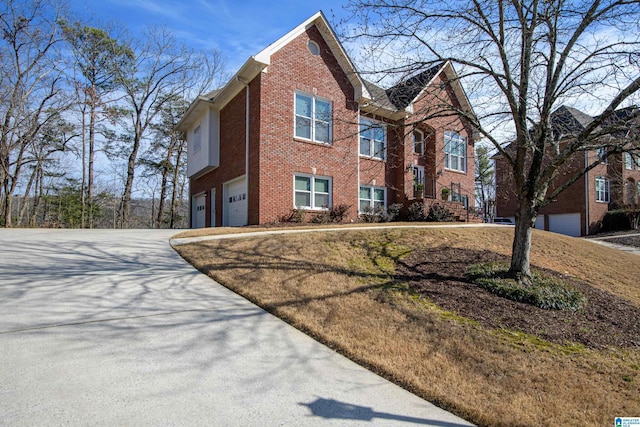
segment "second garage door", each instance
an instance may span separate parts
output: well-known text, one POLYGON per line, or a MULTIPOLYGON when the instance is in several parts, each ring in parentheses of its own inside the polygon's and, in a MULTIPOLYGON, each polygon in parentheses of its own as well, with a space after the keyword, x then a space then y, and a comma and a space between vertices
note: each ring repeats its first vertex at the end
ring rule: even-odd
POLYGON ((549 215, 549 231, 576 237, 581 235, 581 228, 580 213, 572 213, 568 214, 555 214, 549 215))
POLYGON ((247 225, 247 195, 245 181, 244 177, 225 183, 224 200, 224 209, 223 213, 224 219, 224 225, 229 226, 242 226, 247 225))

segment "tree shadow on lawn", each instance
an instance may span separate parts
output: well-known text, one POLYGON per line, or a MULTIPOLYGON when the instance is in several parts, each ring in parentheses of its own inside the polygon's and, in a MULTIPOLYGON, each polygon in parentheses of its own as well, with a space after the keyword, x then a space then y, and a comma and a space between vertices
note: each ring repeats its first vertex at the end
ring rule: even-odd
POLYGON ((289 247, 283 252, 282 247, 285 243, 276 239, 262 239, 249 249, 236 247, 232 244, 213 244, 200 247, 215 262, 204 262, 199 269, 219 281, 218 272, 233 272, 235 281, 257 287, 269 270, 277 270, 284 276, 280 284, 301 292, 288 299, 267 302, 249 298, 272 313, 282 306, 302 305, 318 301, 388 288, 399 289, 398 285, 408 284, 411 291, 419 294, 446 310, 478 322, 485 327, 520 331, 560 345, 572 342, 596 349, 608 347, 640 347, 640 325, 637 306, 622 298, 594 287, 573 277, 569 277, 550 270, 544 272, 559 278, 582 293, 587 299, 586 307, 578 311, 548 310, 502 298, 472 283, 466 275, 467 269, 473 264, 495 261, 509 262, 507 257, 493 252, 441 246, 428 248, 416 248, 408 253, 397 253, 391 235, 385 240, 379 240, 370 247, 366 241, 357 242, 374 264, 377 256, 392 259, 395 264, 395 271, 364 271, 355 267, 342 267, 319 261, 310 256, 301 258, 295 248, 289 247), (328 293, 311 295, 305 293, 303 284, 316 275, 330 272, 350 277, 358 277, 366 282, 360 286, 335 290, 328 293))
POLYGON ((495 295, 471 282, 465 273, 469 266, 477 263, 498 261, 509 262, 509 258, 492 252, 446 247, 417 249, 398 263, 398 274, 409 278, 408 283, 411 290, 418 293, 444 309, 478 322, 485 327, 511 329, 538 336, 548 341, 560 344, 575 342, 591 348, 618 347, 640 347, 640 323, 637 306, 622 298, 594 287, 582 281, 548 270, 544 272, 559 278, 582 293, 587 299, 586 307, 578 311, 545 310, 525 303, 512 301, 495 295))

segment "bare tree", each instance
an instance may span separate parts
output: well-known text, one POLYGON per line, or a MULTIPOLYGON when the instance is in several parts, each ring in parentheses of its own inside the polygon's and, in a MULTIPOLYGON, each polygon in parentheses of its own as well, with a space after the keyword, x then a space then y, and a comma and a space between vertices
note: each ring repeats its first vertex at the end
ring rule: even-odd
POLYGON ((613 139, 606 136, 626 128, 638 118, 638 110, 620 120, 614 110, 638 101, 640 52, 640 3, 636 0, 591 0, 580 2, 557 0, 506 1, 502 0, 466 0, 443 2, 436 0, 351 0, 350 7, 361 23, 348 33, 369 48, 364 66, 373 65, 368 71, 386 76, 397 74, 406 75, 426 69, 436 63, 449 61, 456 67, 475 110, 475 114, 444 102, 434 108, 433 115, 456 115, 470 122, 479 133, 488 140, 508 163, 513 173, 518 203, 510 273, 527 284, 531 277, 530 264, 531 232, 540 209, 607 156, 602 156, 567 178, 564 185, 553 187, 554 180, 576 153, 603 148, 608 155, 638 149, 638 139, 613 139), (599 113, 582 131, 564 139, 552 125, 552 112, 564 103, 598 108, 599 113))
POLYGON ((62 85, 61 72, 58 66, 60 62, 55 47, 59 41, 56 24, 59 8, 51 2, 43 0, 34 0, 21 2, 8 0, 2 3, 0 13, 0 116, 0 200, 2 204, 1 219, 6 227, 12 226, 11 210, 12 196, 18 187, 24 166, 31 161, 27 155, 30 147, 37 142, 40 130, 49 122, 55 119, 69 106, 62 97, 62 85))
POLYGON ((134 60, 126 66, 118 68, 117 79, 124 92, 124 108, 122 112, 122 125, 126 127, 127 133, 121 152, 127 159, 127 175, 121 204, 119 208, 119 221, 121 227, 127 227, 129 222, 133 185, 138 157, 151 125, 157 120, 160 113, 167 103, 171 101, 176 93, 195 96, 203 92, 212 80, 206 75, 202 75, 203 65, 207 63, 207 58, 197 54, 193 51, 177 43, 174 37, 166 28, 151 28, 145 34, 142 40, 135 41, 130 44, 134 54, 134 60))

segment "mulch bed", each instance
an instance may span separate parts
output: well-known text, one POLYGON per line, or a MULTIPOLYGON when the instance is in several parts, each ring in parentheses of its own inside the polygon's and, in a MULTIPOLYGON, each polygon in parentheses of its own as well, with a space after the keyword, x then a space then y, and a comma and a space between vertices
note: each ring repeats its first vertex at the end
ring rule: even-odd
POLYGON ((403 281, 407 281, 413 289, 444 309, 474 320, 488 328, 507 328, 538 336, 548 341, 561 344, 576 342, 591 348, 618 347, 640 347, 640 308, 624 299, 572 278, 548 271, 547 273, 560 277, 587 297, 587 307, 575 312, 541 309, 527 304, 515 302, 492 294, 469 281, 464 274, 470 265, 482 262, 499 261, 509 262, 507 258, 491 252, 442 247, 429 249, 417 250, 400 262, 398 269, 403 281))
POLYGON ((640 248, 640 235, 636 236, 632 236, 614 237, 603 239, 604 240, 608 242, 622 245, 636 247, 636 248, 640 248))

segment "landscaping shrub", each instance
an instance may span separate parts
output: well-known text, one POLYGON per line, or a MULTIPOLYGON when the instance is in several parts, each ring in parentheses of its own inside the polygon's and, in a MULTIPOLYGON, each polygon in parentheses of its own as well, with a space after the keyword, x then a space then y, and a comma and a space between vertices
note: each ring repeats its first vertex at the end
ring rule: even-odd
POLYGON ((427 221, 427 216, 425 213, 425 206, 423 202, 414 202, 409 206, 408 213, 408 221, 427 221))
POLYGON ((345 204, 340 204, 320 213, 313 216, 310 222, 313 223, 320 224, 339 223, 343 222, 348 213, 350 206, 345 204))
POLYGON ((402 204, 392 204, 386 209, 379 207, 375 209, 368 207, 364 209, 360 216, 361 220, 366 223, 371 223, 390 222, 398 219, 402 208, 402 204))
POLYGON ((300 223, 305 223, 306 219, 307 211, 299 208, 295 208, 288 214, 284 215, 280 218, 281 222, 300 223))
POLYGON ((438 204, 432 204, 429 209, 429 213, 427 217, 427 221, 438 222, 453 222, 454 218, 453 214, 445 207, 438 204))
POLYGON ((624 210, 620 209, 618 210, 613 210, 606 213, 602 221, 602 227, 601 231, 604 232, 627 230, 631 228, 629 218, 624 210))
POLYGON ((492 262, 472 265, 467 272, 468 277, 477 285, 499 296, 515 301, 530 304, 544 309, 577 311, 586 305, 586 299, 579 291, 564 283, 559 279, 548 274, 534 272, 531 285, 524 285, 508 275, 509 265, 505 263, 492 262))

